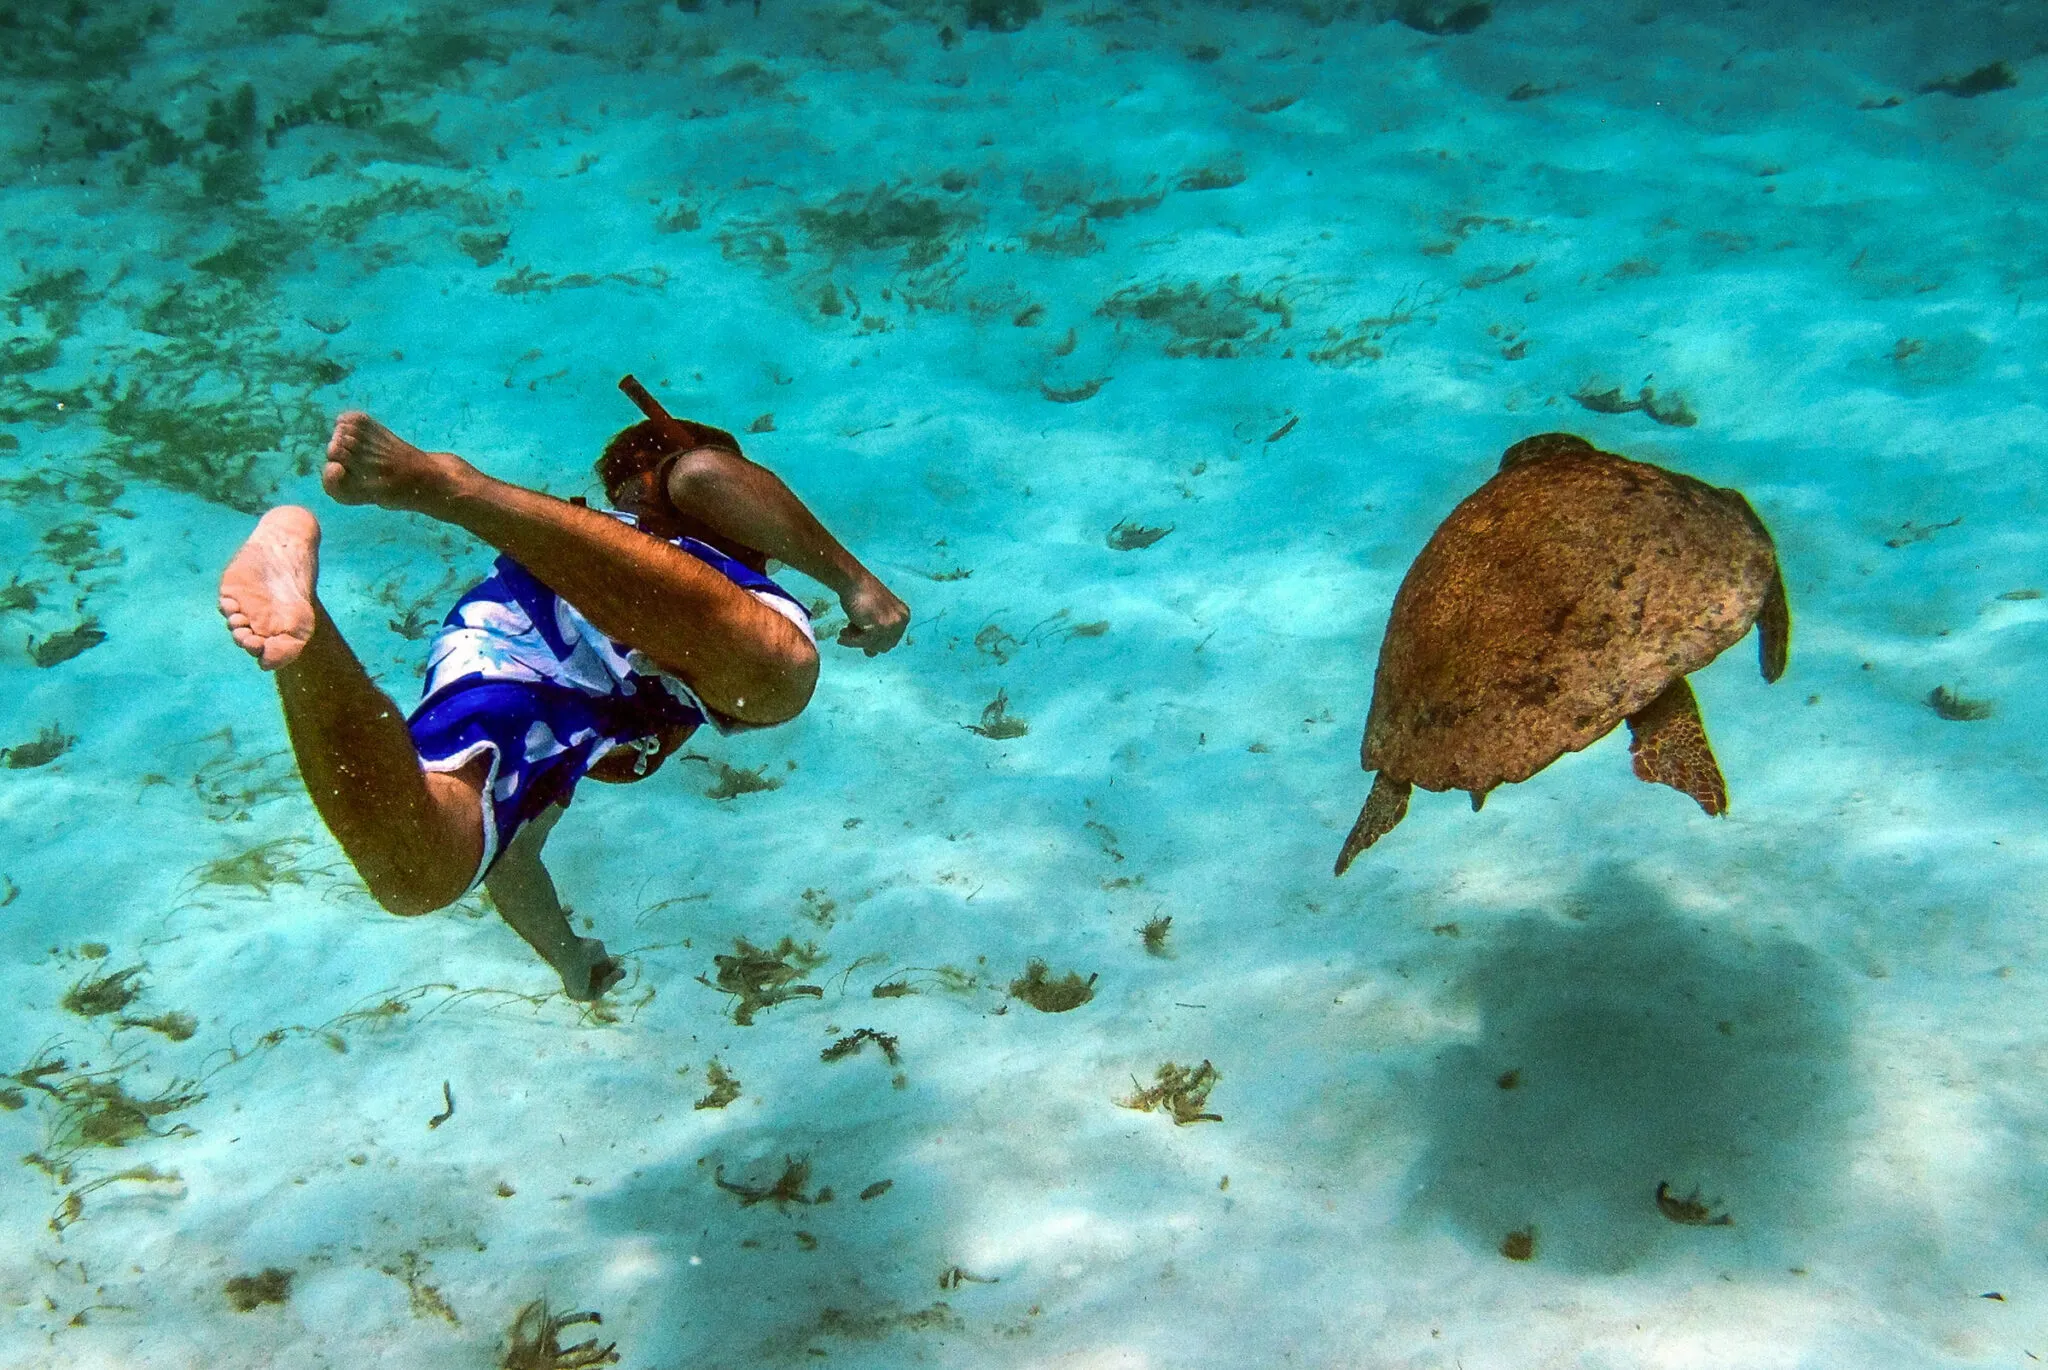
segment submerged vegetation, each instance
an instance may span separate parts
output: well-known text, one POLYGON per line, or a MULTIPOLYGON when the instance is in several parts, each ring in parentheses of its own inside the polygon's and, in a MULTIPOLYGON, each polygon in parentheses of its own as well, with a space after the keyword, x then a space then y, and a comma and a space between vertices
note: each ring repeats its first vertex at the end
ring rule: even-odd
POLYGON ((141 995, 141 987, 135 983, 135 978, 144 973, 145 967, 139 964, 116 972, 80 980, 62 997, 61 1006, 68 1011, 83 1017, 94 1017, 116 1012, 126 1007, 141 995))
POLYGON ((1173 526, 1159 527, 1149 527, 1126 520, 1121 520, 1105 534, 1105 545, 1111 549, 1120 551, 1141 550, 1155 544, 1173 531, 1173 526))
POLYGON ((860 1028, 823 1049, 820 1056, 821 1061, 831 1063, 859 1053, 866 1044, 873 1043, 880 1049, 888 1063, 893 1066, 899 1064, 898 1038, 869 1028, 860 1028))
POLYGON ((8 769, 29 769, 47 765, 62 756, 77 740, 76 736, 65 733, 58 723, 44 725, 35 740, 0 750, 0 759, 8 769))
POLYGON ((960 726, 991 740, 1008 740, 1027 735, 1029 729, 1027 720, 1009 714, 1007 691, 999 688, 997 695, 984 709, 978 724, 964 724, 960 726))
POLYGON ((707 1065, 705 1078, 710 1090, 694 1102, 694 1110, 723 1109, 741 1096, 742 1086, 738 1078, 728 1073, 719 1061, 714 1058, 707 1065))
MULTIPOLYGON (((138 3, 31 7, 7 19, 0 74, 45 82, 24 87, 22 116, 43 133, 32 153, 46 185, 71 183, 66 163, 101 173, 78 184, 115 182, 141 196, 161 231, 143 251, 171 259, 139 290, 119 252, 138 245, 107 243, 88 257, 23 270, 26 278, 0 301, 18 335, 0 346, 0 421, 98 430, 105 440, 81 459, 73 450, 61 475, 48 466, 11 479, 68 482, 116 473, 250 513, 266 507, 281 479, 310 472, 329 406, 319 395, 351 372, 323 338, 308 346, 289 339, 278 297, 281 279, 312 268, 314 251, 377 233, 364 254, 376 267, 403 259, 399 237, 432 220, 436 251, 455 252, 445 226, 482 230, 498 222, 497 200, 472 184, 450 183, 469 159, 438 141, 423 97, 466 80, 468 63, 501 57, 505 45, 464 21, 434 13, 387 23, 342 41, 377 44, 376 56, 346 56, 285 87, 261 80, 224 83, 207 99, 161 88, 161 73, 132 70, 153 37, 185 20, 168 4, 138 3), (306 170, 303 136, 325 139, 329 152, 306 170), (287 178, 317 182, 313 194, 271 194, 287 178), (421 176, 379 177, 369 167, 435 167, 421 176)), ((311 32, 327 17, 327 0, 265 0, 239 16, 243 31, 260 35, 311 32)))
POLYGON ((732 799, 745 794, 767 792, 779 789, 783 783, 782 779, 766 775, 766 765, 749 770, 732 767, 725 762, 693 756, 687 759, 701 760, 712 769, 715 777, 714 783, 702 793, 709 798, 722 801, 732 799))
POLYGON ((302 886, 323 869, 302 865, 299 859, 311 845, 310 839, 287 835, 252 846, 232 855, 215 859, 198 867, 189 878, 195 886, 246 890, 253 894, 268 897, 278 885, 302 886))
POLYGON ((1634 397, 1625 396, 1618 386, 1597 391, 1589 381, 1573 394, 1573 398, 1583 407, 1594 412, 1613 415, 1641 412, 1664 426, 1691 427, 1698 425, 1698 417, 1683 397, 1678 395, 1660 395, 1648 385, 1641 386, 1634 397))
POLYGON ((196 741, 219 744, 218 749, 196 768, 190 786, 210 817, 217 822, 247 822, 256 806, 304 790, 288 749, 280 748, 244 755, 231 727, 225 727, 196 741))
POLYGON ((1154 956, 1165 957, 1169 955, 1168 940, 1173 919, 1171 915, 1159 915, 1148 920, 1138 931, 1145 951, 1154 956))
POLYGON ((800 997, 822 998, 822 987, 798 982, 802 976, 824 964, 828 958, 811 943, 799 945, 786 935, 772 949, 761 949, 744 938, 735 938, 735 953, 715 955, 716 981, 698 977, 700 982, 735 996, 731 1016, 736 1026, 752 1026, 756 1012, 800 997))
POLYGON ((266 1304, 284 1304, 290 1301, 294 1270, 268 1267, 258 1273, 233 1276, 225 1281, 224 1292, 231 1306, 238 1312, 250 1312, 266 1304))
POLYGON ((1133 1079, 1134 1093, 1118 1102, 1119 1106, 1137 1111, 1160 1111, 1169 1114, 1178 1127, 1204 1121, 1222 1121, 1222 1115, 1206 1111, 1209 1093, 1221 1077, 1209 1061, 1205 1060, 1191 1069, 1169 1061, 1160 1066, 1152 1086, 1139 1086, 1133 1079))
POLYGON ((39 640, 32 638, 28 645, 29 655, 37 667, 46 669, 70 660, 107 641, 107 634, 100 629, 96 619, 88 617, 73 627, 50 635, 39 640))
POLYGON ((824 1187, 809 1195, 803 1193, 803 1186, 809 1181, 810 1167, 808 1160, 785 1157, 784 1169, 775 1181, 768 1185, 752 1185, 726 1181, 722 1165, 714 1169, 714 1182, 720 1189, 738 1196, 742 1207, 750 1207, 763 1202, 773 1203, 780 1209, 791 1203, 808 1206, 832 1202, 834 1195, 830 1187, 824 1187))
POLYGON ((1995 717, 1996 709, 1994 703, 1988 700, 1967 698, 1945 686, 1935 686, 1926 698, 1927 705, 1941 718, 1948 721, 1983 721, 1995 717))
POLYGON ((1669 1220, 1680 1225, 1699 1226, 1732 1226, 1734 1221, 1728 1213, 1713 1214, 1710 1205, 1700 1201, 1700 1190, 1696 1187, 1688 1197, 1680 1198, 1671 1193, 1668 1182, 1660 1182, 1655 1191, 1654 1198, 1659 1211, 1669 1220))
POLYGON ((500 1363, 501 1370, 584 1370, 588 1367, 618 1363, 620 1357, 614 1342, 601 1345, 595 1337, 565 1348, 559 1343, 562 1330, 581 1325, 601 1326, 603 1318, 594 1310, 552 1314, 545 1299, 530 1302, 518 1311, 508 1332, 508 1347, 500 1363))
POLYGON ((1024 975, 1010 982, 1010 995, 1045 1013, 1067 1012, 1088 1002, 1094 997, 1093 985, 1098 977, 1092 973, 1084 980, 1078 972, 1071 971, 1061 978, 1052 979, 1045 961, 1034 958, 1028 962, 1024 975))
POLYGON ((858 251, 876 252, 902 250, 901 265, 906 271, 932 266, 952 250, 947 235, 960 214, 935 200, 900 194, 886 186, 878 186, 866 193, 843 192, 819 208, 799 208, 796 218, 814 249, 835 260, 858 251))
POLYGON ((1236 275, 1208 288, 1191 281, 1177 287, 1165 284, 1127 286, 1111 295, 1096 312, 1120 323, 1127 320, 1145 324, 1165 334, 1164 350, 1169 357, 1228 358, 1271 340, 1294 323, 1291 305, 1276 291, 1247 290, 1236 275))
POLYGON ((95 1148, 119 1148, 147 1136, 188 1135, 192 1130, 180 1124, 159 1133, 154 1121, 195 1105, 206 1097, 191 1081, 174 1079, 156 1094, 142 1098, 126 1091, 123 1076, 139 1063, 131 1054, 97 1070, 84 1061, 74 1066, 65 1058, 41 1054, 20 1070, 2 1077, 12 1086, 0 1102, 17 1109, 34 1096, 46 1105, 44 1146, 23 1159, 64 1184, 72 1179, 72 1162, 81 1152, 95 1148))

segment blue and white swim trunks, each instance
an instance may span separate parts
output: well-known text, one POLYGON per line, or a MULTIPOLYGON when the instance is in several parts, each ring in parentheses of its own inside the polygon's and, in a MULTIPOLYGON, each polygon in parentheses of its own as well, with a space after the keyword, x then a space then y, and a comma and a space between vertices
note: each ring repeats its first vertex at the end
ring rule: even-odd
MULTIPOLYGON (((753 726, 721 715, 703 703, 685 682, 661 669, 642 653, 609 637, 512 558, 500 556, 489 576, 457 601, 431 645, 422 701, 407 722, 425 771, 450 773, 487 754, 491 764, 481 796, 484 848, 474 887, 521 828, 554 804, 566 805, 577 782, 608 753, 622 746, 652 749, 663 733, 708 722, 723 734, 753 726)), ((671 541, 782 615, 815 642, 808 613, 796 598, 770 578, 693 538, 671 541)))

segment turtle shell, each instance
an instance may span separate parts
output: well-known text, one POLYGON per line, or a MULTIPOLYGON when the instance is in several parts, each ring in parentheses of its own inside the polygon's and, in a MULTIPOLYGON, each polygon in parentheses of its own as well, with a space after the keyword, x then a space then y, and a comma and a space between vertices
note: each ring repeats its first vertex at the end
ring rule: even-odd
MULTIPOLYGON (((1743 637, 1771 596, 1783 599, 1771 536, 1739 493, 1602 451, 1572 434, 1545 434, 1510 447, 1497 474, 1452 510, 1417 557, 1396 595, 1382 645, 1362 752, 1364 768, 1435 791, 1462 789, 1481 796, 1495 785, 1525 780, 1563 754, 1584 748, 1743 637)), ((1764 668, 1770 678, 1782 667, 1783 643, 1765 641, 1764 668)))

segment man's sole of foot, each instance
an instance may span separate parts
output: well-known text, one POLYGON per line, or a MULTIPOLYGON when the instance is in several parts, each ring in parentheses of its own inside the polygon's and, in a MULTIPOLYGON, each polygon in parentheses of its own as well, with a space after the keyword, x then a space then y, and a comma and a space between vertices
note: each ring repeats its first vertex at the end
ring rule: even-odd
POLYGON ((297 506, 281 506, 266 513, 224 571, 219 587, 219 608, 237 645, 254 657, 265 671, 275 671, 296 659, 312 636, 315 622, 313 595, 317 581, 320 528, 312 512, 297 506))

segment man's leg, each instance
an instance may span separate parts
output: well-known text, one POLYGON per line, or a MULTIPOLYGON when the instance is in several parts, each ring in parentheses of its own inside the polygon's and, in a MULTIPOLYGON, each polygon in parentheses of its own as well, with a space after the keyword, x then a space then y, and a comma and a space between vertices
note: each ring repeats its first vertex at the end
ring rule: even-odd
POLYGON ((686 552, 605 515, 487 477, 454 454, 426 452, 402 440, 364 413, 342 414, 331 437, 322 484, 337 501, 411 510, 460 526, 509 555, 611 637, 631 644, 686 682, 718 712, 755 724, 781 723, 801 712, 816 684, 816 649, 795 625, 686 552))
POLYGON ((484 852, 480 792, 488 766, 482 759, 455 773, 425 773, 399 710, 375 685, 327 615, 317 596, 319 526, 305 508, 285 506, 269 511, 226 569, 220 585, 220 608, 236 641, 275 677, 301 775, 321 816, 379 903, 394 914, 426 913, 458 898, 473 876, 484 852))
POLYGON ((553 881, 540 856, 547 836, 564 809, 553 805, 518 831, 486 876, 486 887, 504 920, 562 977, 565 991, 572 1000, 588 1002, 597 999, 624 977, 624 968, 608 954, 600 939, 577 936, 569 922, 570 912, 561 903, 553 881))

